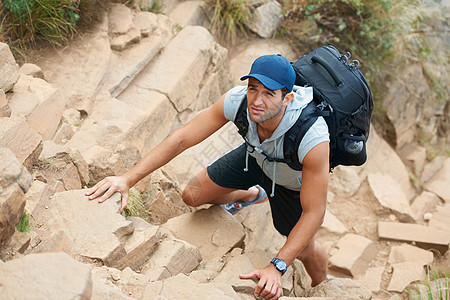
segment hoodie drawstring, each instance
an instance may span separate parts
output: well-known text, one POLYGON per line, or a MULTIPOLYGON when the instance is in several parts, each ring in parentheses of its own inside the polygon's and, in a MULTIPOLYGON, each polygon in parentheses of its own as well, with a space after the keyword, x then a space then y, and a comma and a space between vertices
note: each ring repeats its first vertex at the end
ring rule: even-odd
POLYGON ((246 149, 245 153, 246 152, 245 164, 245 168, 243 170, 244 172, 248 172, 248 165, 249 153, 246 149))
MULTIPOLYGON (((270 196, 270 197, 274 197, 275 187, 276 170, 276 161, 274 161, 273 164, 273 168, 272 185, 272 190, 270 196)), ((275 152, 275 157, 277 157, 277 142, 278 141, 274 140, 275 152)))

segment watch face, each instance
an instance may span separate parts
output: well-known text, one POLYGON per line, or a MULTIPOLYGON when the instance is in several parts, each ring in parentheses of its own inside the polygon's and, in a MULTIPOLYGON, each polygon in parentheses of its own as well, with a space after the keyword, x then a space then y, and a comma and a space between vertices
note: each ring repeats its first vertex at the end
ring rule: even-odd
POLYGON ((285 267, 287 267, 285 262, 282 260, 278 260, 276 264, 278 268, 283 270, 287 268, 285 267))

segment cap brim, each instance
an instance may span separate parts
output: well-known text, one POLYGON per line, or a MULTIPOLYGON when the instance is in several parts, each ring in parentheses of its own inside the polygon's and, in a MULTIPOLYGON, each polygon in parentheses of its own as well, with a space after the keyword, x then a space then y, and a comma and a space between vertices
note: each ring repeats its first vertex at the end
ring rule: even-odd
POLYGON ((272 90, 278 90, 284 87, 284 85, 264 75, 258 74, 250 74, 240 78, 241 81, 245 80, 249 78, 254 78, 261 82, 267 89, 272 90))

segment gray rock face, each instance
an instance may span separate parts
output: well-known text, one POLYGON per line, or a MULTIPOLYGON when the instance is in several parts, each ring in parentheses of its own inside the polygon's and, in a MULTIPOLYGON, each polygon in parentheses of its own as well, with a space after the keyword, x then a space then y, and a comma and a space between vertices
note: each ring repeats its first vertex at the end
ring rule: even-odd
POLYGON ((31 185, 31 176, 27 170, 22 166, 15 156, 9 149, 0 147, 0 245, 3 243, 14 234, 16 225, 17 225, 22 217, 24 211, 25 203, 24 195, 28 190, 31 185))
POLYGON ((264 38, 272 38, 279 25, 281 21, 282 15, 282 8, 280 4, 276 1, 269 1, 264 4, 257 7, 252 15, 249 26, 249 28, 260 36, 264 38))

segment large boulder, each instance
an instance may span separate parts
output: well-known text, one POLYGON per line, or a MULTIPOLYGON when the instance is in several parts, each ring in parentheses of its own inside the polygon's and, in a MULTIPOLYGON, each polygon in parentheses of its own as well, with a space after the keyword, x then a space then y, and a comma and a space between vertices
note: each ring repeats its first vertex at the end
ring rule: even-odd
POLYGON ((65 253, 43 253, 41 254, 32 254, 0 264, 0 293, 2 298, 7 299, 25 299, 31 297, 37 299, 90 299, 92 295, 92 281, 90 267, 75 260, 65 253))
POLYGON ((25 206, 25 200, 24 195, 28 190, 31 185, 31 176, 27 170, 22 166, 15 156, 9 149, 0 147, 0 245, 1 245, 14 234, 16 226, 22 218, 25 206))
POLYGON ((128 254, 122 241, 134 231, 134 225, 118 213, 119 206, 116 202, 120 201, 120 196, 116 194, 104 203, 99 203, 95 200, 89 201, 84 194, 86 190, 75 190, 55 194, 51 199, 40 200, 43 206, 39 211, 35 210, 34 219, 37 225, 35 238, 43 241, 31 251, 36 252, 64 251, 81 260, 100 261, 109 266, 113 265, 123 256, 128 254))
POLYGON ((0 43, 0 87, 4 92, 8 92, 13 86, 17 81, 19 77, 19 67, 16 62, 14 58, 8 45, 4 43, 0 43))

